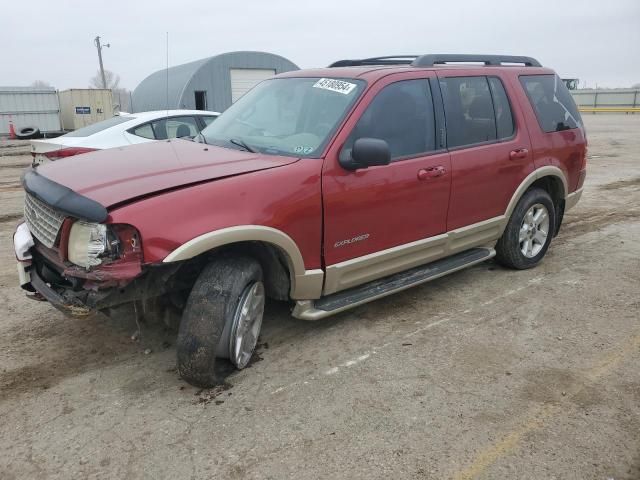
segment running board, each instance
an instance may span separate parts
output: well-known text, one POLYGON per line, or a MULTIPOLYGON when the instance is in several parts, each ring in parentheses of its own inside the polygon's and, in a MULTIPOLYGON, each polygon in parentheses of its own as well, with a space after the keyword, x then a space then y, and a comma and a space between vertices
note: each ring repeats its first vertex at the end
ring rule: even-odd
POLYGON ((493 248, 474 248, 445 258, 376 280, 339 292, 329 295, 318 300, 307 300, 297 301, 292 314, 295 318, 312 321, 318 320, 343 311, 441 277, 454 272, 485 261, 495 256, 496 252, 493 248))

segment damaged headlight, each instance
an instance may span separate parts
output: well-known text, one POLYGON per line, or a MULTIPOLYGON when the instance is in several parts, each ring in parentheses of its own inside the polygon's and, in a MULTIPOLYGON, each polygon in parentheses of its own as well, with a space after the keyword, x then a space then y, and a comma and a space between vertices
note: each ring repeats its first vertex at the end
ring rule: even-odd
POLYGON ((119 241, 117 236, 104 224, 91 223, 80 221, 75 221, 71 227, 68 242, 68 257, 69 261, 77 265, 88 269, 101 264, 105 258, 117 258, 118 254, 119 241))

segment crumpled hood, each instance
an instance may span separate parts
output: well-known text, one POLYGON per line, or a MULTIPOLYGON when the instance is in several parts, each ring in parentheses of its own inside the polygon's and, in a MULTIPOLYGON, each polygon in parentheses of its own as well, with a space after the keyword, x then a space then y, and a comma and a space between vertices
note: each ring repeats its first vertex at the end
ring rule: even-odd
POLYGON ((48 163, 37 168, 38 173, 107 207, 138 197, 195 183, 282 166, 296 162, 299 158, 282 156, 266 155, 224 148, 183 140, 170 140, 104 150, 80 155, 48 163))

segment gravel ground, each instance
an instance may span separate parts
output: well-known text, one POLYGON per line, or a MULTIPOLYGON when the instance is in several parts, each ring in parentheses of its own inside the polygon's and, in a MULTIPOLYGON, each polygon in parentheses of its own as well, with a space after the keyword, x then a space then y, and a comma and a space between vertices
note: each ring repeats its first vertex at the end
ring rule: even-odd
POLYGON ((576 208, 570 211, 544 262, 535 269, 516 273, 489 262, 361 307, 322 322, 306 323, 289 318, 287 305, 269 304, 258 355, 251 367, 228 376, 228 389, 197 390, 179 379, 175 369, 175 333, 145 326, 138 342, 130 339, 137 326, 131 319, 67 319, 46 304, 27 300, 18 287, 10 237, 21 212, 20 172, 30 162, 23 144, 0 142, 0 299, 4 313, 0 318, 0 452, 0 479, 79 478, 295 478, 572 479, 640 479, 640 116, 587 116, 590 162, 585 194, 576 208))

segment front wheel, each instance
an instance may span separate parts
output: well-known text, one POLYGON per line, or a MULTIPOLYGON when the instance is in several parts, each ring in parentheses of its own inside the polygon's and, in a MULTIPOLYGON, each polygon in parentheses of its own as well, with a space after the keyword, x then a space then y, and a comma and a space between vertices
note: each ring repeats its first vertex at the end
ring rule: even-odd
POLYGON ((227 358, 239 369, 244 368, 249 362, 256 346, 261 327, 265 301, 265 293, 262 270, 258 262, 248 256, 247 257, 221 258, 213 261, 203 269, 195 283, 184 310, 177 341, 177 366, 181 377, 191 384, 200 387, 209 388, 218 383, 214 369, 216 358, 227 358))
POLYGON ((549 194, 541 189, 535 188, 526 192, 516 206, 501 237, 496 246, 496 260, 505 266, 517 269, 525 269, 533 267, 539 263, 546 253, 553 237, 556 223, 554 204, 549 194))

